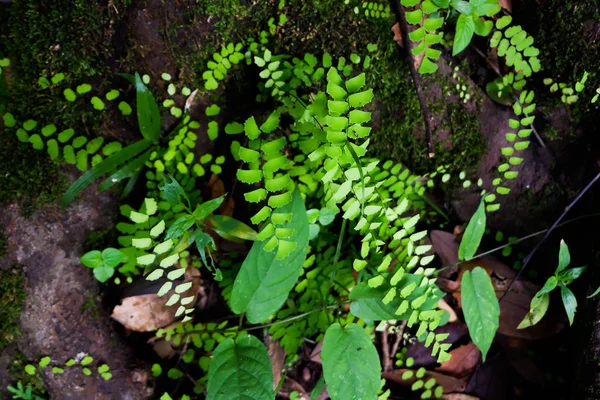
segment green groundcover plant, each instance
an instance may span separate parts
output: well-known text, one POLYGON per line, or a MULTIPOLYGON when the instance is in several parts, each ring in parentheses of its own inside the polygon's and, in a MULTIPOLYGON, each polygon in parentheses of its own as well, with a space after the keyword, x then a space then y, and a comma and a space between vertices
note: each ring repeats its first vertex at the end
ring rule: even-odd
MULTIPOLYGON (((117 242, 107 248, 92 250, 81 257, 82 264, 92 269, 96 279, 106 284, 125 284, 139 278, 159 283, 158 295, 176 309, 177 325, 156 330, 155 336, 171 343, 180 353, 182 364, 165 371, 159 363, 152 367, 152 376, 174 380, 192 378, 190 393, 163 393, 162 400, 203 396, 212 400, 240 398, 263 400, 274 399, 279 382, 273 382, 272 367, 264 344, 250 333, 262 329, 280 343, 292 363, 306 338, 322 342, 323 377, 313 395, 318 397, 325 383, 331 399, 386 399, 390 394, 381 378, 381 363, 374 343, 375 327, 383 320, 393 325, 405 321, 413 336, 426 345, 439 363, 450 359, 448 337, 435 331, 448 322, 449 314, 437 307, 444 294, 435 283, 438 271, 431 265, 434 259, 423 222, 434 221, 440 211, 427 200, 426 191, 451 179, 443 167, 419 177, 397 162, 373 158, 370 154, 372 104, 376 95, 367 83, 367 73, 376 66, 374 43, 362 53, 336 59, 326 52, 295 57, 274 53, 269 39, 279 25, 288 24, 283 1, 260 37, 223 45, 201 75, 205 86, 194 91, 165 73, 160 76, 169 96, 157 102, 149 75, 120 75, 131 83, 133 90, 110 89, 102 95, 88 83, 72 83, 64 73, 40 78, 38 86, 102 113, 111 105, 138 128, 141 137, 132 144, 108 143, 48 122, 16 119, 8 105, 3 113, 4 130, 53 158, 71 164, 84 171, 63 196, 62 207, 67 208, 87 186, 97 181, 100 192, 119 184, 123 189, 117 242), (195 96, 213 94, 244 68, 257 73, 256 115, 225 114, 219 101, 205 107, 203 126, 189 114, 195 96), (193 280, 185 272, 193 266, 218 281, 231 312, 239 316, 239 324, 195 321, 193 280), (228 195, 206 196, 199 188, 214 174, 236 181, 228 195), (252 247, 246 256, 220 253, 220 240, 243 242, 252 247), (227 215, 226 200, 234 196, 249 212, 248 217, 227 215), (201 135, 230 146, 211 153, 199 145, 201 135), (163 129, 166 114, 178 120, 168 132, 163 129)), ((493 0, 402 0, 414 56, 423 55, 419 70, 422 74, 436 73, 445 27, 453 25, 452 55, 465 51, 475 34, 484 37, 511 71, 488 86, 491 98, 511 105, 513 113, 496 179, 486 188, 479 178, 472 186, 468 170, 453 178, 480 191, 482 200, 466 229, 458 253, 460 261, 474 260, 486 227, 486 214, 500 209, 500 197, 511 192, 505 182, 518 177, 519 153, 527 148, 535 119, 534 92, 526 88, 529 78, 542 69, 533 38, 507 16, 499 17, 500 6, 493 0)), ((486 358, 498 327, 500 307, 489 277, 481 267, 465 272, 461 288, 465 317, 472 339, 486 358)), ((568 286, 585 268, 570 268, 567 244, 561 243, 558 269, 532 301, 531 310, 519 327, 537 324, 547 310, 550 290, 559 288, 571 324, 577 303, 568 286)), ((389 5, 366 2, 350 6, 356 16, 381 21, 391 18, 389 5)), ((416 370, 413 388, 424 398, 440 398, 444 389, 416 370)), ((584 91, 586 76, 569 92, 567 84, 556 84, 566 103, 575 103, 574 93, 584 91)), ((32 398, 31 390, 21 385, 11 391, 19 398, 32 398)), ((0 67, 10 68, 9 59, 2 59, 0 67)), ((108 368, 102 367, 103 378, 110 379, 108 368)))

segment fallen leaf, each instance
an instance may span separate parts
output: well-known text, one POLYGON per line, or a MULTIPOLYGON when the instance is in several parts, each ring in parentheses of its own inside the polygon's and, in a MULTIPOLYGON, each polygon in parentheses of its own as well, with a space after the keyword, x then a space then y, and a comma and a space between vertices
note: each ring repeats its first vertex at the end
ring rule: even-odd
MULTIPOLYGON (((415 341, 417 342, 407 344, 407 352, 406 357, 411 357, 414 361, 414 367, 429 367, 437 364, 437 357, 433 357, 431 354, 431 347, 425 347, 423 342, 415 341)), ((436 329, 434 333, 439 334, 443 334, 447 333, 449 336, 441 343, 446 343, 455 344, 468 335, 468 330, 466 326, 463 322, 458 321, 453 323, 449 323, 436 329)))
POLYGON ((278 394, 279 396, 290 399, 290 393, 294 391, 298 393, 301 399, 305 399, 307 400, 311 398, 305 388, 296 381, 291 378, 287 377, 283 385, 278 394))
MULTIPOLYGON (((149 332, 167 326, 175 320, 175 314, 179 305, 167 306, 165 305, 170 297, 174 290, 161 297, 154 293, 148 293, 122 298, 122 303, 114 308, 111 317, 116 320, 129 330, 141 332, 149 332)), ((186 307, 193 307, 198 299, 198 293, 200 285, 200 273, 195 267, 188 267, 184 276, 186 281, 192 281, 192 287, 185 292, 181 294, 181 297, 195 296, 194 300, 186 307)), ((155 286, 154 290, 158 291, 159 286, 155 286)), ((143 284, 147 281, 139 281, 143 284)))
POLYGON ((454 322, 458 320, 457 314, 456 313, 452 307, 451 307, 443 298, 438 301, 438 308, 447 311, 450 315, 448 322, 454 322))
POLYGON ((440 367, 436 368, 436 371, 449 374, 458 378, 462 378, 471 374, 481 359, 481 353, 475 344, 471 342, 471 343, 457 348, 450 351, 451 356, 450 360, 442 362, 440 367))
POLYGON ((309 356, 310 360, 319 364, 322 364, 321 355, 323 340, 320 340, 311 352, 309 356))
POLYGON ((500 6, 510 12, 512 12, 512 0, 499 0, 499 2, 500 6))
MULTIPOLYGON (((436 385, 441 385, 444 389, 444 393, 459 393, 464 391, 466 387, 466 383, 464 380, 458 379, 448 375, 433 371, 426 371, 425 376, 422 380, 426 381, 430 378, 435 378, 436 381, 436 385)), ((382 377, 389 381, 392 381, 401 386, 411 386, 417 379, 413 374, 413 377, 409 379, 402 379, 402 374, 409 369, 398 369, 391 372, 386 372, 382 373, 382 377)))
POLYGON ((267 350, 272 366, 273 378, 274 376, 273 385, 274 390, 278 387, 281 377, 282 370, 285 362, 286 354, 284 349, 280 346, 279 342, 272 340, 272 338, 269 334, 266 339, 266 344, 267 350))
POLYGON ((450 394, 442 395, 441 399, 444 400, 480 400, 480 398, 461 393, 454 393, 450 394))
POLYGON ((168 300, 168 296, 160 297, 154 293, 124 298, 122 304, 115 307, 111 316, 125 327, 130 330, 141 332, 149 332, 165 326, 172 322, 177 308, 174 306, 166 307, 165 304, 168 300))

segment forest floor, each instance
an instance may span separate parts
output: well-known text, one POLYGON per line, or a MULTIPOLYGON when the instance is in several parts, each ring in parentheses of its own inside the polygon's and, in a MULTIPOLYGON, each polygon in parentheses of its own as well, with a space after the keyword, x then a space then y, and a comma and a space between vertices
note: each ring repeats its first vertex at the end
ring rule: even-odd
MULTIPOLYGON (((0 392, 10 399, 7 387, 19 381, 31 384, 42 396, 59 399, 146 399, 178 386, 165 379, 154 379, 149 367, 165 355, 147 342, 151 335, 131 332, 109 317, 121 300, 121 290, 98 284, 78 260, 86 251, 115 242, 118 192, 98 193, 94 185, 84 191, 82 198, 63 212, 58 200, 79 173, 74 167, 63 167, 0 130, 0 392), (99 360, 110 360, 113 379, 108 381, 73 370, 61 375, 49 373, 34 376, 23 372, 23 367, 45 355, 64 362, 79 353, 94 354, 99 360)), ((0 58, 8 55, 15 64, 7 71, 11 99, 16 115, 78 127, 92 136, 129 142, 136 138, 136 128, 117 119, 118 109, 107 109, 103 115, 84 111, 65 102, 53 102, 43 90, 33 89, 39 77, 67 71, 74 83, 86 79, 102 89, 120 72, 145 72, 156 82, 164 72, 177 77, 191 87, 203 87, 202 70, 220 46, 258 36, 268 20, 277 15, 278 1, 193 0, 83 1, 17 0, 0 4, 0 58)), ((490 99, 485 88, 503 66, 487 54, 479 54, 486 44, 479 39, 456 58, 445 50, 437 74, 424 78, 424 93, 432 115, 436 157, 428 158, 421 112, 403 49, 394 41, 393 18, 371 19, 355 15, 351 7, 338 0, 301 1, 285 1, 286 23, 278 27, 270 42, 274 52, 302 57, 307 52, 349 57, 350 53, 367 54, 367 47, 377 43, 369 83, 374 90, 372 155, 402 163, 417 175, 443 167, 454 176, 469 170, 488 184, 494 179, 512 109, 490 99)), ((567 219, 574 220, 551 235, 524 275, 525 283, 539 287, 556 266, 558 240, 569 242, 573 266, 588 265, 586 280, 574 284, 580 302, 575 324, 569 328, 558 298, 541 328, 524 334, 508 326, 530 305, 527 300, 514 298, 515 308, 503 309, 499 339, 484 364, 469 338, 456 297, 449 293, 445 300, 458 313, 455 320, 439 330, 450 334, 456 356, 453 364, 440 367, 422 344, 401 341, 416 368, 423 366, 456 396, 447 399, 500 400, 518 398, 577 399, 600 398, 600 326, 597 300, 583 297, 598 286, 599 274, 595 267, 600 255, 594 230, 600 196, 598 185, 574 206, 567 219)), ((536 127, 543 145, 533 140, 510 194, 502 200, 502 207, 489 218, 483 248, 490 249, 506 242, 548 228, 600 169, 600 127, 597 104, 593 106, 587 97, 568 107, 544 85, 542 77, 530 83, 539 95, 536 127)), ((534 37, 543 57, 543 77, 573 83, 589 72, 588 87, 600 87, 600 10, 595 0, 514 1, 505 10, 534 37)), ((480 193, 453 181, 434 190, 429 200, 448 217, 431 223, 432 229, 448 231, 431 238, 440 258, 455 262, 453 229, 467 222, 479 203, 480 193)), ((200 94, 194 105, 199 111, 217 99, 224 103, 221 118, 265 112, 246 101, 256 95, 248 71, 241 67, 215 94, 200 94)), ((309 394, 320 376, 321 367, 315 344, 307 342, 296 362, 286 367, 288 378, 279 395, 289 399, 291 390, 309 394)), ((502 286, 540 237, 513 245, 510 250, 481 261, 502 286)), ((206 320, 231 317, 215 283, 207 278, 202 312, 206 320)), ((396 368, 385 375, 394 387, 392 398, 413 398, 396 368)), ((211 142, 204 138, 204 151, 230 147, 226 140, 211 142)), ((285 357, 273 344, 272 361, 283 367, 285 357)), ((394 340, 385 333, 377 336, 381 353, 385 342, 394 340)), ((463 267, 445 275, 449 281, 461 273, 463 267)), ((198 111, 204 135, 208 120, 198 111)), ((230 181, 223 175, 221 183, 230 192, 230 181)), ((158 95, 167 93, 167 84, 157 87, 158 95)), ((213 190, 214 181, 203 189, 213 190)))

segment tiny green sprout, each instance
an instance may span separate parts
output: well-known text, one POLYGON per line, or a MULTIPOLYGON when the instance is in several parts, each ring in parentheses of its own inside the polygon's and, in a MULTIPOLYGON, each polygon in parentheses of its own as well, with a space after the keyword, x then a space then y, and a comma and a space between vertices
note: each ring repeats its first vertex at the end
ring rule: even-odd
POLYGON ((98 97, 96 96, 94 96, 90 101, 95 110, 100 110, 98 111, 104 110, 105 106, 104 102, 98 97))
POLYGON ((92 372, 90 369, 86 367, 87 368, 83 368, 82 371, 86 376, 91 376, 92 372))
POLYGON ((44 367, 48 366, 51 361, 51 358, 48 356, 46 356, 39 360, 39 366, 42 368, 46 368, 44 367))
POLYGON ((51 79, 51 80, 53 84, 57 84, 63 81, 65 77, 66 76, 62 73, 56 73, 51 79))
POLYGON ((550 294, 556 287, 560 288, 562 301, 570 323, 572 326, 577 306, 577 301, 573 293, 567 286, 582 275, 587 266, 567 269, 571 260, 568 245, 561 239, 559 252, 558 265, 554 274, 547 279, 543 287, 539 290, 531 301, 530 310, 518 326, 518 329, 525 329, 538 323, 544 316, 547 312, 550 300, 550 294))
POLYGON ((27 374, 32 376, 36 374, 37 372, 37 370, 35 366, 31 364, 27 364, 24 369, 27 374))

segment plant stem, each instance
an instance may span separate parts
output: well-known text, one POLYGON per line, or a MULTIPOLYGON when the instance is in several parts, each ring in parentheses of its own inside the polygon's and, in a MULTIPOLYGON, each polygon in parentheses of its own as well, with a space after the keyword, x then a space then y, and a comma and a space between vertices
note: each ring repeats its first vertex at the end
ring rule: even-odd
POLYGON ((431 124, 431 118, 422 90, 420 76, 415 66, 415 60, 412 51, 412 45, 408 35, 409 35, 408 27, 405 15, 399 0, 390 0, 390 6, 392 9, 400 26, 404 48, 406 50, 408 57, 409 67, 416 92, 419 100, 421 111, 425 125, 425 130, 429 157, 432 158, 435 154, 433 144, 431 124))
POLYGON ((337 269, 337 265, 339 260, 339 257, 341 252, 341 248, 346 229, 347 223, 347 219, 344 218, 343 220, 340 234, 338 238, 338 242, 336 248, 336 252, 334 258, 334 264, 330 279, 330 284, 334 281, 337 269))

